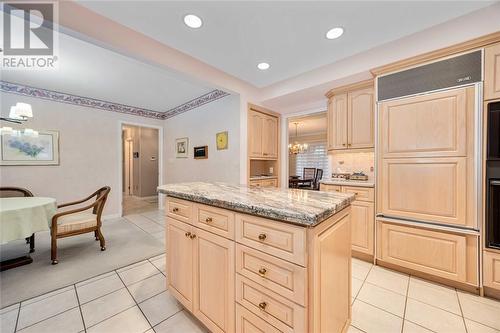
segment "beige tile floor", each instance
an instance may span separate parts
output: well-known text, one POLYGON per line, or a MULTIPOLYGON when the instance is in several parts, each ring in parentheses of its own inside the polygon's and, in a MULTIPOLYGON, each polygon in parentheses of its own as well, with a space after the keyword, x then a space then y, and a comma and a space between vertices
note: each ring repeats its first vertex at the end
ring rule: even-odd
MULTIPOLYGON (((0 310, 0 333, 25 332, 41 333, 92 332, 112 333, 116 332, 159 333, 170 332, 187 333, 208 331, 201 324, 180 306, 165 288, 165 256, 161 255, 75 284, 22 302, 0 310)), ((389 270, 359 260, 353 259, 352 276, 352 324, 348 332, 386 333, 397 332, 435 332, 500 333, 500 302, 480 297, 389 270)), ((160 210, 126 217, 146 232, 163 234, 163 224, 160 210)))
POLYGON ((146 212, 153 210, 158 210, 158 199, 147 198, 147 199, 134 196, 126 195, 124 193, 123 198, 122 205, 123 213, 123 217, 132 214, 138 214, 146 212))

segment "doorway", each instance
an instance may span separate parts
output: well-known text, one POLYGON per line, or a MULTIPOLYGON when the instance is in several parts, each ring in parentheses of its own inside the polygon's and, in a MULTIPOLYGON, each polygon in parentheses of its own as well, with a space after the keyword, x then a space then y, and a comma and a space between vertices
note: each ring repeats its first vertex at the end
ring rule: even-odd
POLYGON ((160 136, 159 129, 155 128, 135 125, 122 124, 121 130, 122 136, 122 212, 123 216, 157 210, 159 207, 157 188, 159 184, 160 167, 159 162, 160 149, 159 144, 160 136))

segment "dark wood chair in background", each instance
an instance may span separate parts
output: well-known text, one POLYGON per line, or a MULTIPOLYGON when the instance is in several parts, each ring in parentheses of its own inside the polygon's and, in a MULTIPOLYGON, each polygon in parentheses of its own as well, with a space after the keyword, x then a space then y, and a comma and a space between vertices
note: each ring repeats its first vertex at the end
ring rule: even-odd
POLYGON ((102 222, 101 219, 103 210, 109 193, 111 189, 107 186, 101 188, 89 196, 81 200, 64 204, 58 206, 58 211, 52 218, 51 235, 51 256, 52 264, 57 264, 57 239, 92 232, 94 232, 95 239, 100 241, 101 252, 105 250, 105 240, 102 234, 101 229, 102 222), (92 203, 81 207, 63 211, 59 209, 62 208, 81 204, 95 197, 96 199, 92 203))
POLYGON ((312 189, 315 190, 319 190, 320 186, 320 180, 322 179, 323 173, 323 169, 317 169, 316 172, 312 186, 312 189))
POLYGON ((304 189, 311 188, 316 172, 316 168, 303 168, 303 174, 302 181, 300 182, 298 187, 304 189))
MULTIPOLYGON (((19 197, 32 197, 34 196, 31 191, 28 190, 24 188, 16 187, 0 187, 0 198, 19 197)), ((30 245, 30 251, 28 252, 33 253, 35 250, 35 236, 33 233, 31 236, 26 238, 26 243, 30 245)))

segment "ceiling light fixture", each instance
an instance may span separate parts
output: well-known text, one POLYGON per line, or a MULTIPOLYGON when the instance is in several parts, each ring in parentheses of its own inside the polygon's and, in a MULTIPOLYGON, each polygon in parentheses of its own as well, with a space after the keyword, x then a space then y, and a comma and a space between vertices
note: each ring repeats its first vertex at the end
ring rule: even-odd
POLYGON ((330 29, 326 34, 326 38, 332 40, 330 39, 335 39, 340 37, 344 33, 344 29, 341 27, 337 27, 330 29))
POLYGON ((261 62, 263 63, 260 63, 257 65, 258 69, 262 70, 266 70, 270 68, 270 64, 265 62, 261 62))
POLYGON ((197 16, 193 14, 189 14, 184 16, 184 22, 187 26, 191 28, 196 29, 201 27, 203 23, 200 17, 197 16))

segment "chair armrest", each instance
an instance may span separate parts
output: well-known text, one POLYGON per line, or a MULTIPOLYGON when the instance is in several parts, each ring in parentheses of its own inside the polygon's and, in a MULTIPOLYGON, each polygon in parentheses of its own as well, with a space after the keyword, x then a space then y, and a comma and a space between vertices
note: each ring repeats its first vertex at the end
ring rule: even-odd
POLYGON ((83 199, 71 202, 65 203, 60 205, 59 204, 57 208, 60 208, 73 205, 79 204, 89 200, 97 195, 98 195, 99 191, 97 191, 95 192, 89 196, 83 199))
POLYGON ((52 217, 52 221, 51 225, 53 230, 56 230, 57 226, 57 220, 61 217, 66 215, 70 215, 76 213, 88 210, 95 207, 95 206, 99 204, 99 202, 97 201, 89 205, 58 213, 57 213, 52 217))

